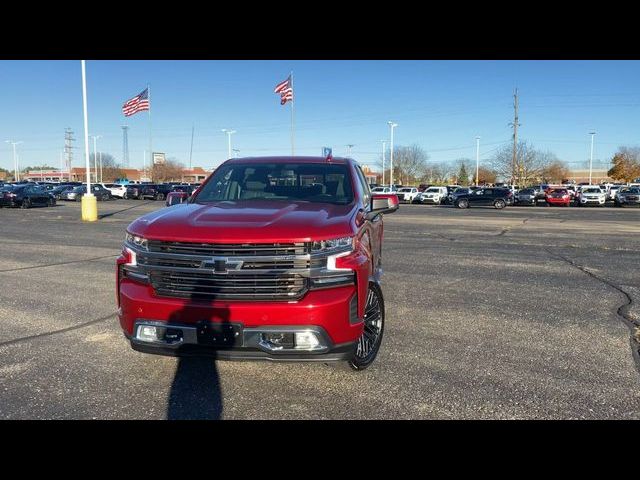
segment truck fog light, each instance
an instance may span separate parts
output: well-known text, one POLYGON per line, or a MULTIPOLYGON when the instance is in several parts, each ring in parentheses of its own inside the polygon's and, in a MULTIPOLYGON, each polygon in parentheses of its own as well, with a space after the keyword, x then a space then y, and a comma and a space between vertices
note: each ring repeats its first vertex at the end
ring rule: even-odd
POLYGON ((262 341, 270 345, 271 349, 280 349, 285 348, 289 349, 294 348, 294 333, 278 332, 273 332, 271 333, 262 333, 262 341))
POLYGON ((153 326, 143 325, 138 327, 137 337, 139 340, 153 342, 159 341, 163 339, 164 335, 164 328, 160 329, 160 328, 153 326))
POLYGON ((295 349, 313 349, 319 346, 320 343, 315 333, 308 331, 301 332, 295 332, 295 349))

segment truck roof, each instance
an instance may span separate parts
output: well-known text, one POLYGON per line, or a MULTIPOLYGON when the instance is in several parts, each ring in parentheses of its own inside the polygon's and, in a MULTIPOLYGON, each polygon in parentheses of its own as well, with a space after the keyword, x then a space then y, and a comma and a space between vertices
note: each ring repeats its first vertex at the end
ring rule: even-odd
POLYGON ((225 164, 244 163, 324 163, 347 164, 350 162, 356 162, 353 159, 341 157, 333 157, 328 161, 326 157, 318 156, 262 156, 260 157, 252 157, 236 158, 230 159, 224 162, 225 164))

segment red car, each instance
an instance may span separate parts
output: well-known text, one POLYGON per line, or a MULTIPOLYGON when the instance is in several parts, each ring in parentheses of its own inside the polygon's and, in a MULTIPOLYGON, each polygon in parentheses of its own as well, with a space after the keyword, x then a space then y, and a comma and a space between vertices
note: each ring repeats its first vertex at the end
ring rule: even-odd
POLYGON ((549 206, 552 205, 561 205, 567 207, 571 204, 571 197, 567 189, 548 189, 545 195, 546 204, 549 206))
POLYGON ((360 166, 353 159, 308 157, 266 157, 228 160, 215 170, 187 202, 147 214, 130 224, 116 270, 118 315, 121 327, 136 351, 175 356, 209 354, 222 359, 336 361, 347 361, 356 371, 368 367, 377 355, 383 335, 385 312, 380 280, 384 213, 396 211, 399 203, 396 194, 372 195, 360 166))

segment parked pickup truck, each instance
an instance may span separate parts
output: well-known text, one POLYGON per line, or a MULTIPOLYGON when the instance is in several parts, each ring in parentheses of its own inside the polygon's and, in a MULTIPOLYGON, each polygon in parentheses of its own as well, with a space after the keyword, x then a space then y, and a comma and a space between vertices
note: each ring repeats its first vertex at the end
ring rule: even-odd
POLYGON ((116 263, 118 321, 135 351, 176 356, 206 354, 222 359, 334 361, 346 361, 354 370, 364 369, 375 360, 384 332, 385 308, 380 282, 382 259, 383 214, 396 211, 399 205, 396 194, 372 195, 360 166, 353 159, 308 157, 231 158, 216 169, 187 202, 144 215, 128 226, 122 252, 116 263))

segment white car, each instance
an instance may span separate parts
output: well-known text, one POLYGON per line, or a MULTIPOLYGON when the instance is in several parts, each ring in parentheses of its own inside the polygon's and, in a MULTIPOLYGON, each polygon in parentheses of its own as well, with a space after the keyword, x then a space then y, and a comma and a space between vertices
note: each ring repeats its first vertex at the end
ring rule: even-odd
POLYGON ((430 187, 418 195, 417 200, 421 203, 443 204, 448 195, 447 187, 430 187))
POLYGON ((109 190, 112 196, 114 197, 123 198, 126 191, 126 187, 125 185, 110 183, 102 183, 98 185, 102 185, 105 189, 109 190))
POLYGON ((581 190, 580 195, 578 201, 578 206, 596 205, 603 206, 605 205, 606 199, 607 194, 600 187, 596 186, 583 186, 581 190))
POLYGON ((372 193, 386 194, 389 193, 394 193, 390 187, 376 187, 371 190, 372 193))
POLYGON ((413 187, 405 187, 401 188, 396 192, 399 200, 402 201, 406 201, 411 203, 420 193, 417 188, 413 187))

